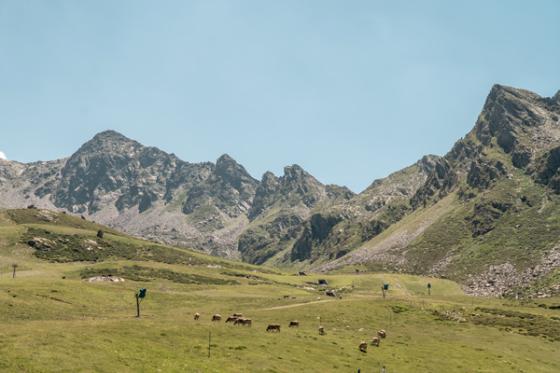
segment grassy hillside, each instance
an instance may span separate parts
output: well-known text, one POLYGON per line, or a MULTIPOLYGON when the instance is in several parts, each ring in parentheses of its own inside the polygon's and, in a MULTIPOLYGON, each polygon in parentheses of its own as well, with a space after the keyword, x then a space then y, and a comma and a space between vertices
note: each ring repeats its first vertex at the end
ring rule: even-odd
POLYGON ((559 299, 523 303, 494 299, 466 297, 455 282, 417 276, 367 272, 301 276, 206 256, 189 250, 178 249, 131 238, 86 221, 56 214, 41 222, 39 210, 12 210, 0 213, 0 371, 61 372, 339 372, 376 372, 385 364, 389 372, 557 372, 560 368, 560 318, 559 299), (253 320, 252 328, 210 321, 212 314, 228 315, 238 311, 253 320), (366 354, 357 351, 360 340, 370 341, 378 329, 386 329, 388 336, 378 347, 369 346, 366 354), (142 286, 148 289, 147 297, 142 303, 142 318, 135 318, 134 292, 142 286), (39 251, 26 243, 32 238, 44 238, 52 241, 51 250, 39 251), (125 278, 124 282, 88 282, 89 277, 108 275, 125 278), (282 324, 281 333, 266 333, 268 323, 282 324), (378 289, 384 281, 391 285, 385 300, 378 289), (325 296, 324 289, 335 289, 341 299, 325 296), (298 319, 301 327, 288 329, 288 321, 298 319), (99 228, 107 231, 102 240, 95 237, 99 228), (326 335, 320 336, 317 330, 319 323, 325 327, 326 335), (12 278, 12 263, 18 263, 16 277, 12 278), (326 279, 329 284, 323 287, 316 284, 319 279, 326 279), (428 281, 433 285, 431 295, 425 294, 428 281), (195 312, 202 314, 199 322, 192 319, 195 312), (211 353, 208 358, 209 332, 211 353))

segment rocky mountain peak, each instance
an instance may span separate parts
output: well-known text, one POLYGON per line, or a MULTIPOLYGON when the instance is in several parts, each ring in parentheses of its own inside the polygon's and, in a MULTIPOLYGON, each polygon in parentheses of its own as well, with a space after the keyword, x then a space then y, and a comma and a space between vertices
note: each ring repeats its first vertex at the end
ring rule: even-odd
MULTIPOLYGON (((297 164, 284 167, 284 174, 280 177, 276 177, 273 173, 269 172, 265 173, 261 182, 256 191, 252 209, 249 214, 249 218, 254 218, 268 208, 276 204, 288 206, 292 207, 297 205, 302 204, 308 208, 313 206, 319 201, 325 198, 330 198, 326 186, 321 183, 297 164)), ((330 193, 334 196, 338 193, 330 193)))
POLYGON ((548 99, 543 98, 536 94, 528 91, 499 85, 495 85, 488 96, 486 102, 473 131, 476 138, 485 146, 491 146, 493 138, 503 152, 513 154, 520 152, 524 154, 528 153, 527 145, 546 146, 546 142, 553 141, 558 137, 558 128, 553 128, 548 125, 551 121, 551 114, 548 99), (544 140, 541 144, 534 144, 533 138, 540 138, 544 140))
POLYGON ((114 130, 105 130, 94 135, 93 140, 100 141, 117 141, 121 140, 128 141, 133 141, 122 134, 114 130))
POLYGON ((295 165, 288 166, 284 168, 284 174, 280 179, 283 191, 287 194, 294 193, 303 198, 307 206, 311 206, 321 198, 320 194, 324 192, 324 185, 320 183, 320 182, 298 165, 294 164, 295 165))
POLYGON ((83 145, 67 161, 61 171, 61 180, 52 192, 55 205, 79 213, 94 213, 108 207, 115 207, 120 210, 138 205, 141 212, 149 209, 154 201, 162 197, 166 192, 165 182, 175 172, 177 165, 181 163, 177 158, 154 147, 146 147, 135 141, 115 131, 110 130, 99 133, 83 145))
POLYGON ((303 168, 296 164, 289 166, 284 167, 284 175, 280 178, 280 182, 286 191, 298 191, 304 194, 315 189, 319 189, 324 188, 324 185, 320 183, 317 179, 303 169, 303 168))
POLYGON ((248 215, 251 220, 255 218, 263 212, 275 202, 278 197, 279 187, 280 189, 280 183, 279 179, 272 172, 268 171, 263 174, 262 179, 258 187, 257 187, 253 201, 252 207, 249 211, 248 215))
POLYGON ((222 155, 217 159, 216 164, 217 167, 226 167, 229 165, 237 165, 237 162, 228 154, 226 153, 222 155))
POLYGON ((244 182, 252 184, 255 188, 258 181, 253 178, 246 170, 243 166, 238 163, 231 157, 227 154, 223 154, 225 155, 220 156, 216 162, 216 175, 228 180, 228 181, 237 186, 244 182))
POLYGON ((97 134, 90 140, 84 144, 82 146, 78 152, 82 151, 107 151, 116 152, 125 151, 127 147, 142 147, 139 143, 123 135, 116 131, 112 130, 107 130, 97 134))
POLYGON ((533 92, 523 89, 498 84, 494 84, 487 98, 487 102, 490 101, 497 100, 499 97, 511 100, 515 99, 533 101, 537 101, 541 99, 539 95, 533 92))
POLYGON ((284 167, 284 178, 287 180, 300 180, 306 176, 310 176, 303 168, 296 164, 293 165, 284 167))
POLYGON ((264 173, 261 180, 261 184, 271 186, 269 185, 278 184, 278 179, 275 174, 270 171, 268 171, 264 173))

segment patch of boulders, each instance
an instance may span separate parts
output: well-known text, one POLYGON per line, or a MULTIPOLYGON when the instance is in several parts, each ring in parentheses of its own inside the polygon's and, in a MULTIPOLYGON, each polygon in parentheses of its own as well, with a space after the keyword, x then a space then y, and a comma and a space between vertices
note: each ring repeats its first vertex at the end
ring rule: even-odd
POLYGON ((50 250, 55 246, 54 242, 48 239, 39 237, 33 237, 33 238, 27 241, 27 244, 37 250, 45 251, 49 251, 50 250))
POLYGON ((91 283, 98 282, 109 282, 116 283, 125 282, 124 278, 110 275, 99 275, 101 276, 96 276, 88 278, 87 282, 91 283))
POLYGON ((560 284, 553 284, 543 287, 535 286, 536 282, 554 270, 560 267, 560 247, 556 247, 549 252, 543 259, 541 263, 520 271, 515 266, 508 262, 497 265, 490 266, 486 272, 476 275, 470 275, 464 286, 464 290, 469 294, 479 296, 514 297, 545 298, 560 294, 560 284))

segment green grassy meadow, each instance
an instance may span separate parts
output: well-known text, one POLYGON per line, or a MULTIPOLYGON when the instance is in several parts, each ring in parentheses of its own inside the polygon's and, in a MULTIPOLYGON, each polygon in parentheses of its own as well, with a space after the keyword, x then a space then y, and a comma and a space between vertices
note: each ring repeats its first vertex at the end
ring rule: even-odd
POLYGON ((559 299, 521 301, 467 297, 456 283, 446 280, 407 275, 366 272, 300 276, 270 268, 253 266, 211 257, 188 250, 169 247, 133 238, 107 229, 103 240, 95 237, 100 226, 68 216, 57 215, 46 220, 37 219, 37 211, 13 210, 0 213, 0 371, 13 372, 324 372, 379 372, 383 364, 389 372, 560 372, 560 318, 559 299), (369 342, 379 329, 385 329, 388 335, 379 348, 369 345, 367 353, 360 352, 357 347, 362 340, 369 342), (234 311, 252 319, 252 327, 236 326, 223 322, 234 311), (147 297, 141 302, 141 318, 135 318, 135 291, 143 286, 148 289, 147 297), (38 236, 49 240, 51 248, 40 252, 25 243, 38 236), (88 277, 109 274, 125 278, 125 282, 87 282, 88 277), (275 323, 282 325, 281 333, 266 333, 266 326, 275 323), (384 281, 391 285, 385 300, 379 290, 384 281), (323 292, 333 288, 341 298, 328 297, 323 292), (221 322, 210 322, 215 312, 225 317, 221 322), (291 319, 300 321, 299 328, 287 328, 291 319), (317 286, 317 279, 327 279, 329 286, 317 286), (324 325, 326 335, 318 335, 318 324, 324 325), (16 277, 12 278, 12 263, 18 263, 16 277), (431 296, 425 291, 428 281, 433 285, 431 296), (195 312, 202 314, 199 321, 192 320, 195 312))

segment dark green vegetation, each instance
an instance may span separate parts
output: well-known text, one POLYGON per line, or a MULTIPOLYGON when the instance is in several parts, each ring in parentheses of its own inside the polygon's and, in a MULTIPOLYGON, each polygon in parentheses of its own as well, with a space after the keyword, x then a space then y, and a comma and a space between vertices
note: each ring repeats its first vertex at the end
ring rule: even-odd
POLYGON ((0 211, 0 371, 15 372, 154 372, 298 372, 377 371, 383 363, 392 372, 557 372, 560 368, 560 313, 560 298, 534 301, 520 301, 467 297, 453 281, 400 274, 376 273, 328 274, 300 276, 203 255, 193 251, 160 245, 126 236, 89 222, 41 210, 0 211), (213 314, 218 313, 225 317, 237 311, 252 319, 252 328, 210 321, 213 314), (69 251, 89 252, 85 240, 99 243, 100 247, 111 247, 109 255, 100 255, 91 260, 69 251), (369 342, 379 329, 385 329, 388 335, 379 348, 370 345, 366 354, 359 352, 358 345, 362 340, 369 342), (40 250, 27 244, 30 236, 51 241, 53 257, 37 255, 40 250), (142 302, 142 317, 136 320, 134 295, 141 288, 148 288, 147 296, 142 302), (126 257, 131 250, 155 254, 131 260, 126 257), (281 333, 266 333, 265 328, 273 322, 282 325, 281 333), (379 290, 382 283, 390 283, 387 299, 383 299, 379 290), (11 279, 12 263, 19 264, 17 278, 11 279), (35 219, 46 213, 55 220, 41 222, 35 219), (290 320, 299 320, 300 328, 287 328, 290 320), (433 285, 431 296, 425 291, 428 281, 433 285), (211 336, 211 355, 208 359, 208 332, 211 336), (99 229, 106 230, 103 239, 96 237, 99 229), (318 279, 327 279, 328 285, 318 286, 318 279), (326 296, 327 290, 335 290, 337 297, 326 296), (319 323, 324 327, 326 335, 318 334, 319 323), (199 321, 192 320, 195 312, 202 314, 199 321), (102 281, 123 277, 124 282, 102 281))
POLYGON ((166 263, 203 264, 204 260, 185 250, 173 250, 161 245, 149 243, 138 245, 127 239, 120 239, 116 236, 105 235, 103 239, 98 238, 87 231, 75 231, 65 234, 59 231, 41 228, 29 227, 21 242, 26 243, 35 249, 34 253, 37 257, 55 262, 92 261, 101 261, 109 259, 152 260, 166 263))
POLYGON ((545 317, 541 315, 500 309, 488 308, 475 308, 475 313, 469 319, 476 324, 488 325, 500 327, 504 327, 506 331, 510 332, 514 330, 518 333, 533 336, 537 336, 546 337, 553 341, 560 341, 560 320, 556 317, 545 317))
POLYGON ((10 228, 23 227, 24 231, 18 236, 18 243, 33 249, 32 254, 41 259, 59 263, 80 261, 91 262, 99 262, 119 259, 141 261, 151 261, 172 264, 197 265, 210 265, 248 269, 252 266, 209 257, 189 249, 182 249, 133 238, 98 224, 66 214, 36 209, 17 209, 6 211, 3 215, 3 219, 11 222, 10 228), (99 230, 104 231, 103 238, 98 238, 99 230))

